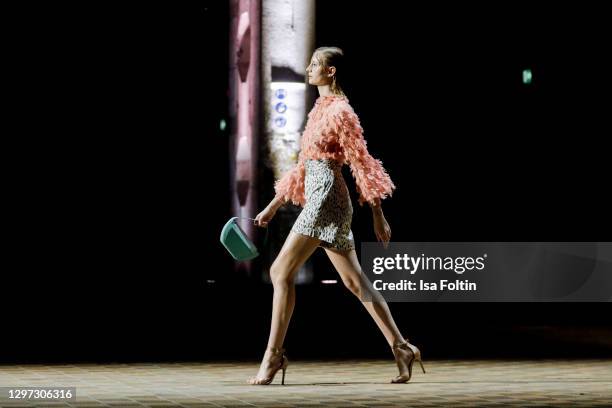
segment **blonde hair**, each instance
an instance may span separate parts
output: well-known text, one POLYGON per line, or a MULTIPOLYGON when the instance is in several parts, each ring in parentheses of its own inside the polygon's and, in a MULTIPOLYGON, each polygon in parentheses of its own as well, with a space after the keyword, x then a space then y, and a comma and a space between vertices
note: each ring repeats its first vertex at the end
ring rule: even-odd
POLYGON ((342 72, 344 52, 339 47, 329 47, 325 46, 317 48, 314 52, 317 59, 325 69, 332 66, 336 67, 336 72, 332 78, 332 82, 330 86, 330 89, 333 94, 341 96, 346 96, 339 84, 338 76, 338 72, 342 72))

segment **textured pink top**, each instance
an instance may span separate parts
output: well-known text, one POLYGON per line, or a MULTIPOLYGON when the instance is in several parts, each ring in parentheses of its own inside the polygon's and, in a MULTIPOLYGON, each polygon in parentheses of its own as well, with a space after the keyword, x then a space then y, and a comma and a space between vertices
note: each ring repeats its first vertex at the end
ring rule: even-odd
POLYGON ((304 194, 304 187, 305 171, 304 162, 308 159, 332 159, 350 165, 352 174, 355 179, 359 198, 359 205, 363 207, 364 201, 374 205, 376 198, 383 199, 391 195, 396 187, 385 170, 381 161, 372 157, 368 152, 361 125, 358 117, 350 105, 346 97, 334 95, 318 97, 314 106, 308 115, 306 126, 302 136, 299 156, 297 165, 275 182, 274 186, 276 197, 281 197, 284 203, 290 201, 294 204, 303 207, 306 201, 304 194))

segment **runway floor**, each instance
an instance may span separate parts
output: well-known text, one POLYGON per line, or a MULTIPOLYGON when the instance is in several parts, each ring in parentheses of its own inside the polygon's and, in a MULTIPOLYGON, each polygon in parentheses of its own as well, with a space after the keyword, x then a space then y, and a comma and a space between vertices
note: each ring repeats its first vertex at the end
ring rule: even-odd
POLYGON ((318 361, 293 361, 290 357, 290 363, 286 373, 285 386, 280 385, 281 371, 270 386, 253 386, 245 384, 246 378, 257 373, 259 362, 170 363, 42 365, 0 365, 0 387, 17 386, 76 386, 76 402, 45 402, 1 401, 3 407, 15 406, 50 407, 64 406, 83 407, 310 407, 482 407, 500 406, 535 407, 612 407, 612 360, 591 359, 587 360, 479 360, 461 361, 435 360, 423 361, 428 374, 423 374, 418 365, 413 366, 413 378, 409 384, 389 384, 390 379, 398 373, 393 361, 372 360, 318 361))

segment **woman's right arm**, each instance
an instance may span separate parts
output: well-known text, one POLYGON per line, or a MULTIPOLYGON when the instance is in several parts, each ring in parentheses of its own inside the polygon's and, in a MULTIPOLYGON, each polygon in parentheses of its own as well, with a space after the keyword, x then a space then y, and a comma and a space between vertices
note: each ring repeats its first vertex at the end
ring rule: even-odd
POLYGON ((301 204, 303 199, 303 177, 300 181, 300 173, 303 169, 303 163, 300 161, 297 166, 287 173, 279 180, 275 184, 276 195, 270 202, 267 207, 256 216, 254 221, 255 225, 266 227, 272 219, 279 208, 291 200, 296 204, 301 204))
POLYGON ((278 208, 282 207, 285 203, 281 197, 275 196, 267 206, 275 211, 279 209, 278 208))

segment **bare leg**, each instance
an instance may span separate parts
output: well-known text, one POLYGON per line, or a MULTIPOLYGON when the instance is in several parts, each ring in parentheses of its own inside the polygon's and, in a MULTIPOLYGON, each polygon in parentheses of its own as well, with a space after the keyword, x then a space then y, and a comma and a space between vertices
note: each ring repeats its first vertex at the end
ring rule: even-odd
POLYGON ((324 248, 333 265, 340 275, 343 282, 348 289, 359 298, 363 305, 373 318, 387 340, 390 346, 404 339, 396 325, 386 302, 379 292, 374 289, 369 281, 363 275, 355 250, 345 251, 341 251, 330 248, 324 248), (367 297, 374 301, 363 301, 367 297), (362 293, 362 289, 368 291, 367 293, 362 293))
POLYGON ((363 305, 370 314, 382 332, 393 351, 401 375, 405 376, 408 371, 408 364, 413 357, 413 353, 411 349, 401 349, 393 348, 394 345, 405 340, 401 334, 392 316, 386 301, 378 291, 372 287, 371 283, 364 275, 361 269, 355 250, 346 251, 342 251, 330 248, 324 248, 333 265, 341 277, 343 282, 348 289, 359 298, 363 305), (363 300, 368 298, 368 302, 363 300))
POLYGON ((280 363, 281 355, 272 353, 269 349, 282 347, 295 304, 295 275, 304 262, 312 255, 320 243, 319 239, 295 233, 291 231, 278 255, 270 268, 270 276, 274 289, 271 328, 267 347, 257 377, 261 379, 270 377, 280 363))

